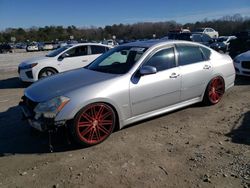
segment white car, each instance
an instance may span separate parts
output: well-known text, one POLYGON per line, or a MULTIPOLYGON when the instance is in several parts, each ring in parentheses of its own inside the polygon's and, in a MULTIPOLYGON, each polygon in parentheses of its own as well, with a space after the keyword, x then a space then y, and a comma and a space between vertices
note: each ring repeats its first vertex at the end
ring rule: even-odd
POLYGON ((44 47, 43 45, 42 50, 53 50, 54 48, 53 44, 51 43, 44 43, 44 47))
POLYGON ((39 48, 37 43, 34 43, 27 45, 26 50, 28 52, 35 51, 39 51, 39 48))
POLYGON ((234 58, 234 64, 236 72, 237 75, 248 76, 250 76, 250 50, 248 51, 243 53, 239 55, 234 58))
POLYGON ((218 38, 219 36, 219 35, 218 31, 213 30, 215 29, 209 28, 201 28, 199 29, 198 29, 194 32, 204 33, 208 35, 212 38, 218 38))
POLYGON ((34 82, 40 79, 53 74, 83 67, 89 64, 99 56, 109 50, 111 47, 107 45, 91 43, 85 43, 83 44, 67 45, 51 52, 45 56, 35 58, 27 60, 23 62, 19 65, 18 70, 19 76, 21 81, 26 82, 34 82))

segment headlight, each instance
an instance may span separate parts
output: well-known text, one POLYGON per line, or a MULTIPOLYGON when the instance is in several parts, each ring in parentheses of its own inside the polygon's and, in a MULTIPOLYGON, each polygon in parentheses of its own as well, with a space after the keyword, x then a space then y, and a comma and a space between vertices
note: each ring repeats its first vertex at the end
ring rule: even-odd
POLYGON ((33 64, 29 64, 21 66, 20 65, 20 69, 30 69, 36 66, 38 63, 31 63, 33 64))
POLYGON ((62 96, 58 97, 56 97, 46 102, 39 103, 35 108, 34 110, 39 117, 42 113, 44 117, 50 118, 54 118, 57 114, 57 113, 61 111, 64 106, 68 103, 70 99, 66 97, 62 96))

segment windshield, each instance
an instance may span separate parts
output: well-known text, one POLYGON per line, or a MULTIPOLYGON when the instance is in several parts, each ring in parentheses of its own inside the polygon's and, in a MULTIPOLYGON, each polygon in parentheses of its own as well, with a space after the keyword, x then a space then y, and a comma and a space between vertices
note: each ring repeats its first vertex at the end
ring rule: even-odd
POLYGON ((87 67, 88 69, 101 72, 115 74, 124 74, 129 71, 132 67, 140 58, 147 49, 147 48, 142 47, 128 46, 120 46, 115 48, 114 48, 101 56, 98 58, 91 64, 87 67))
POLYGON ((54 50, 45 56, 48 57, 55 57, 56 56, 67 49, 73 46, 71 45, 68 45, 64 46, 55 50, 54 50))

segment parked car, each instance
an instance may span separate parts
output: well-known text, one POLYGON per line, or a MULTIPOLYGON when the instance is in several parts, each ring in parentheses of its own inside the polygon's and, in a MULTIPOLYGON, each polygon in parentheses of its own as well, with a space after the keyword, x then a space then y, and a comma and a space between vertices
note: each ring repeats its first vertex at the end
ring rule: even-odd
POLYGON ((181 33, 176 33, 172 32, 168 34, 167 38, 165 37, 161 39, 164 40, 169 40, 167 39, 176 40, 181 40, 197 42, 207 46, 210 46, 214 41, 209 35, 202 33, 187 33, 189 32, 181 33))
POLYGON ((24 43, 20 42, 21 43, 17 43, 16 46, 17 49, 26 49, 27 45, 28 44, 24 43))
POLYGON ((32 44, 28 44, 26 48, 26 51, 29 52, 35 51, 39 51, 39 47, 38 43, 30 43, 32 44))
POLYGON ((233 58, 240 54, 245 52, 249 50, 250 50, 250 30, 246 30, 236 34, 237 39, 234 40, 230 42, 229 47, 229 55, 233 58))
POLYGON ((44 44, 42 50, 53 50, 54 48, 54 44, 52 43, 47 42, 45 43, 44 44))
POLYGON ((216 40, 216 41, 210 45, 210 47, 217 51, 221 51, 225 53, 226 52, 228 51, 230 42, 233 40, 234 40, 238 37, 234 36, 221 36, 217 39, 216 40))
POLYGON ((32 85, 25 90, 21 104, 24 115, 28 120, 31 126, 41 131, 52 130, 61 126, 66 126, 76 141, 81 144, 89 146, 101 143, 116 129, 120 129, 132 123, 139 121, 184 107, 196 103, 203 102, 210 105, 218 104, 225 92, 234 85, 235 76, 235 72, 232 59, 227 55, 219 53, 203 45, 197 43, 182 41, 169 41, 153 40, 149 41, 130 43, 115 47, 98 58, 88 66, 83 68, 52 76, 42 80, 32 85))
POLYGON ((103 53, 107 51, 111 48, 110 46, 98 44, 90 43, 86 43, 84 44, 68 45, 53 51, 45 56, 41 57, 34 58, 23 62, 19 65, 18 70, 20 79, 25 82, 34 82, 40 79, 57 73, 66 71, 82 67, 87 65, 103 53))
POLYGON ((107 40, 103 40, 101 43, 106 45, 113 46, 117 46, 118 44, 115 40, 111 39, 107 40))
POLYGON ((215 40, 208 35, 204 33, 192 33, 191 37, 191 41, 200 43, 202 44, 210 47, 210 46, 214 41, 215 40))
POLYGON ((193 32, 199 33, 203 33, 208 35, 212 38, 218 38, 219 36, 219 35, 218 31, 216 31, 212 28, 200 28, 198 29, 197 29, 193 32))
POLYGON ((2 44, 0 44, 0 53, 8 53, 8 52, 12 53, 13 52, 13 48, 11 47, 12 46, 6 43, 2 44))
POLYGON ((246 52, 239 55, 234 58, 234 64, 236 72, 237 75, 248 76, 250 76, 250 50, 246 52))

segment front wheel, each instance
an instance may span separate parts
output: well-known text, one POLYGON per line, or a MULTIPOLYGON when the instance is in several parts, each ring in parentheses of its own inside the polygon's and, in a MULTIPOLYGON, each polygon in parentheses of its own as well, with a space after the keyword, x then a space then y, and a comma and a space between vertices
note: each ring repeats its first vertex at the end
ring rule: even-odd
POLYGON ((114 129, 115 125, 115 113, 113 109, 108 105, 104 103, 95 103, 87 106, 80 111, 78 113, 75 118, 73 123, 71 126, 71 132, 73 137, 75 141, 82 145, 87 146, 95 145, 100 143, 110 136, 114 129))
POLYGON ((209 82, 209 83, 207 87, 203 98, 203 102, 208 105, 212 105, 216 104, 221 100, 223 95, 225 91, 225 86, 224 79, 222 77, 218 76, 214 78, 209 82))
POLYGON ((41 70, 38 76, 38 79, 40 79, 44 78, 48 76, 50 76, 57 73, 57 71, 52 68, 45 68, 41 70))

